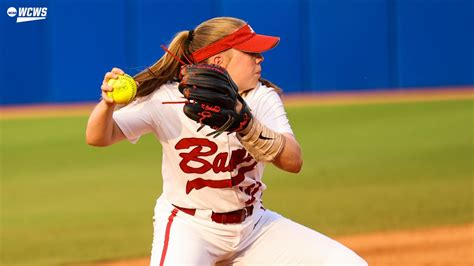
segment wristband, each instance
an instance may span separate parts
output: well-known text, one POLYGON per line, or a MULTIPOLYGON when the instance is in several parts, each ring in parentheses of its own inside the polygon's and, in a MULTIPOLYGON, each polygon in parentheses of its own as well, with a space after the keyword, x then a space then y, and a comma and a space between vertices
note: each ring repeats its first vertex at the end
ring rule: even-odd
POLYGON ((275 132, 262 124, 257 120, 253 118, 248 126, 243 130, 237 133, 237 137, 242 144, 246 149, 257 161, 262 162, 272 162, 281 152, 285 144, 285 137, 280 133, 275 132))

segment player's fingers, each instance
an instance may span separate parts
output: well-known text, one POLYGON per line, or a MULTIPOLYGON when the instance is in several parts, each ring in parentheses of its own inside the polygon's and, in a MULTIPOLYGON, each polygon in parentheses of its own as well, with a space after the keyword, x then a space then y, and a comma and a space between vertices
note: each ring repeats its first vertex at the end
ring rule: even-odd
POLYGON ((104 77, 104 81, 107 82, 109 81, 107 80, 113 79, 117 79, 118 77, 118 75, 112 72, 107 72, 104 77))
POLYGON ((101 86, 101 90, 105 92, 108 92, 113 91, 113 87, 109 85, 105 82, 103 82, 101 86))
POLYGON ((240 112, 243 106, 241 102, 239 101, 238 100, 235 108, 237 113, 241 113, 240 112))
POLYGON ((114 100, 112 98, 108 97, 107 93, 103 91, 102 94, 102 98, 105 102, 109 104, 113 104, 114 102, 114 100))
POLYGON ((124 73, 124 71, 119 68, 114 67, 111 72, 119 75, 123 75, 124 73))

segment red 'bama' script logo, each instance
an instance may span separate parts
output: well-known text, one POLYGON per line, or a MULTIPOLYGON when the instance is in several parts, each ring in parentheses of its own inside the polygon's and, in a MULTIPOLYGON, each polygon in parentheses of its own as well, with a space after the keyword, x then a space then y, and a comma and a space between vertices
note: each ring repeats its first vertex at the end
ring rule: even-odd
MULTIPOLYGON (((236 169, 237 165, 244 162, 249 162, 252 158, 245 149, 239 149, 231 152, 230 159, 227 164, 227 160, 229 155, 228 152, 224 152, 217 154, 211 163, 208 158, 216 153, 218 149, 217 144, 205 138, 183 138, 175 145, 175 149, 179 150, 193 148, 188 152, 178 153, 182 159, 179 164, 181 170, 185 173, 192 173, 203 174, 211 170, 215 173, 224 172, 231 172, 236 169), (190 166, 191 161, 194 165, 198 164, 198 166, 190 166)), ((237 174, 230 179, 218 180, 208 180, 200 178, 194 179, 187 182, 186 193, 188 194, 194 189, 198 190, 205 187, 218 188, 225 188, 235 186, 241 183, 244 179, 244 174, 249 171, 253 170, 258 162, 255 162, 250 165, 240 168, 237 174)))

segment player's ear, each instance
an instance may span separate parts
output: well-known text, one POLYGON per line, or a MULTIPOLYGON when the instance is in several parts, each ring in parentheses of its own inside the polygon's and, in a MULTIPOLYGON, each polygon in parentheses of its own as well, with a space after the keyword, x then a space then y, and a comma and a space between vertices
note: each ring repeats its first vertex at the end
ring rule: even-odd
POLYGON ((224 60, 222 55, 216 55, 210 58, 210 63, 213 64, 217 65, 222 66, 224 60))

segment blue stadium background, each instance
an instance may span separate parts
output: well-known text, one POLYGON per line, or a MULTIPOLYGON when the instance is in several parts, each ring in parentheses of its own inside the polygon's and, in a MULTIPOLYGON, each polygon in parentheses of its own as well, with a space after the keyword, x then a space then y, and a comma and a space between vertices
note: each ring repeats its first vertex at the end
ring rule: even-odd
POLYGON ((104 73, 115 65, 132 74, 153 63, 164 53, 159 45, 168 43, 176 32, 193 28, 201 22, 215 16, 234 16, 247 20, 258 33, 281 36, 280 46, 265 55, 263 76, 278 84, 288 93, 384 89, 390 89, 474 85, 474 0, 191 0, 187 1, 179 0, 124 0, 14 1, 2 0, 0 14, 0 75, 1 84, 0 104, 50 103, 96 101, 99 97, 99 87, 104 73), (17 24, 5 11, 10 7, 20 8, 25 6, 48 7, 47 20, 17 24))

